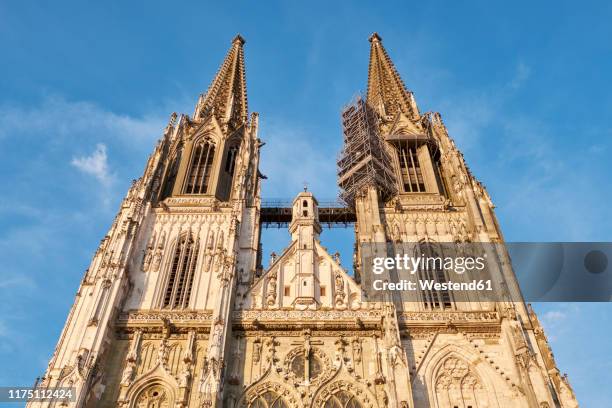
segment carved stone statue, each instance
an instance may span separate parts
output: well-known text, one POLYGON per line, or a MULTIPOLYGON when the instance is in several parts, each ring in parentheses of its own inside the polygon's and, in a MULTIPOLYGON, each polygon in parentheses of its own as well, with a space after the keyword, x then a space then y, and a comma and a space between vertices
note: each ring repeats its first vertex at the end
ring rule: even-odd
POLYGON ((123 372, 121 379, 121 385, 125 386, 129 386, 131 383, 135 369, 135 364, 132 362, 128 362, 123 372))
POLYGON ((270 278, 268 284, 267 297, 266 297, 268 305, 271 306, 275 304, 276 303, 277 291, 277 279, 276 274, 273 274, 270 278))

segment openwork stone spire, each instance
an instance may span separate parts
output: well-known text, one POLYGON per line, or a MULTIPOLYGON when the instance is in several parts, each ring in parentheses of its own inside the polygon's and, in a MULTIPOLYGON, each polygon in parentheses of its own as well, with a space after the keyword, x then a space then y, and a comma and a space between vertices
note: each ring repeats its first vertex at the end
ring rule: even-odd
POLYGON ((248 112, 245 75, 244 52, 243 48, 245 41, 239 34, 233 39, 231 47, 224 61, 207 91, 206 94, 201 95, 194 116, 195 119, 203 119, 213 114, 221 124, 226 126, 231 130, 236 129, 247 122, 248 112))
POLYGON ((399 110, 410 118, 415 119, 419 116, 412 93, 407 90, 394 65, 382 44, 382 39, 377 33, 373 33, 369 40, 371 44, 368 79, 367 100, 368 104, 379 113, 384 120, 391 120, 399 110))

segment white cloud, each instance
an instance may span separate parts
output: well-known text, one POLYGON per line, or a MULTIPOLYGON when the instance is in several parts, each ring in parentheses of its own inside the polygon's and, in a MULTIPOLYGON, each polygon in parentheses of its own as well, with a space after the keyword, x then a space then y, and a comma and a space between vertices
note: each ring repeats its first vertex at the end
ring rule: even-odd
POLYGON ((516 89, 520 88, 527 80, 531 73, 531 68, 523 62, 519 62, 517 65, 515 75, 511 82, 509 84, 511 88, 516 89))
POLYGON ((542 325, 547 336, 551 342, 555 342, 573 330, 572 328, 576 321, 582 319, 584 314, 582 306, 577 303, 567 303, 558 302, 554 303, 542 303, 535 306, 539 320, 542 325))
POLYGON ((50 177, 61 181, 61 192, 69 192, 80 197, 92 199, 96 208, 106 211, 114 211, 115 204, 125 192, 128 180, 138 177, 155 143, 161 136, 171 109, 164 107, 140 114, 117 113, 93 103, 84 101, 69 101, 59 96, 46 96, 38 104, 27 106, 11 103, 0 104, 0 146, 4 152, 15 150, 31 152, 17 164, 10 160, 3 161, 11 164, 9 170, 13 178, 14 191, 21 191, 12 203, 26 205, 48 213, 48 202, 44 209, 39 204, 41 200, 29 202, 23 199, 34 194, 42 195, 57 194, 59 188, 53 189, 53 184, 46 185, 42 189, 38 181, 50 177), (93 177, 97 182, 84 184, 71 168, 93 177), (58 165, 66 162, 67 166, 58 165))
POLYGON ((113 176, 110 174, 107 157, 106 145, 99 143, 94 151, 90 156, 78 157, 72 159, 71 164, 84 173, 94 176, 100 183, 106 187, 110 186, 113 180, 113 176))
POLYGON ((550 324, 548 325, 556 324, 561 322, 567 318, 567 314, 565 312, 558 310, 552 310, 547 312, 542 315, 541 319, 544 324, 550 324))

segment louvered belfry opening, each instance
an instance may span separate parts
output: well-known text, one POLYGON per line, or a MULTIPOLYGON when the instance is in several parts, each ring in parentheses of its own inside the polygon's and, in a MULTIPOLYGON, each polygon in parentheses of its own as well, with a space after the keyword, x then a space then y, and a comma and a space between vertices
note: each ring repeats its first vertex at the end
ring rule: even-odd
POLYGON ((210 140, 202 140, 195 146, 186 180, 184 191, 185 194, 207 194, 209 188, 213 163, 215 152, 215 146, 210 140))
POLYGON ((189 304, 190 297, 195 273, 195 269, 197 261, 198 251, 197 245, 189 235, 184 235, 178 241, 171 264, 165 293, 162 306, 165 308, 186 308, 189 304))
POLYGON ((402 182, 404 192, 425 192, 425 184, 421 168, 418 157, 417 151, 415 146, 411 146, 407 143, 401 143, 397 149, 400 166, 402 182))
POLYGON ((229 148, 225 167, 225 171, 231 176, 233 176, 235 170, 236 160, 238 154, 239 148, 238 146, 233 146, 229 148))
POLYGON ((179 149, 175 156, 172 160, 165 183, 161 197, 163 199, 172 195, 172 193, 176 180, 181 159, 182 152, 182 148, 179 149))

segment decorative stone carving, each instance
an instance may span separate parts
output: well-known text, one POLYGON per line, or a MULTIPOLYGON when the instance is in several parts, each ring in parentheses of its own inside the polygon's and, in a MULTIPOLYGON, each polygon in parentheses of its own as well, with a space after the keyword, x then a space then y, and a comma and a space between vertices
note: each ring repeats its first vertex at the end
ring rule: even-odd
POLYGON ((159 271, 162 259, 163 252, 165 245, 166 236, 165 231, 164 231, 161 236, 158 243, 157 247, 154 252, 152 264, 150 270, 153 272, 157 272, 159 271))
POLYGON ((336 306, 341 306, 344 304, 346 293, 345 295, 344 286, 344 281, 343 277, 339 274, 335 274, 335 302, 336 306))
POLYGON ((169 399, 166 389, 158 385, 150 387, 143 391, 137 399, 135 406, 137 408, 171 408, 171 402, 169 399))
POLYGON ((261 358, 261 353, 262 343, 260 338, 258 338, 254 341, 253 346, 253 358, 255 363, 259 363, 259 362, 261 358))
POLYGON ((352 344, 354 359, 356 363, 360 363, 362 360, 362 351, 361 342, 360 338, 357 337, 352 340, 352 344))
POLYGON ((272 306, 276 303, 277 291, 277 279, 276 272, 269 277, 267 294, 266 298, 268 306, 272 306))
POLYGON ((169 346, 167 341, 164 337, 161 341, 157 351, 158 351, 158 355, 157 362, 164 367, 167 366, 168 360, 169 346))

